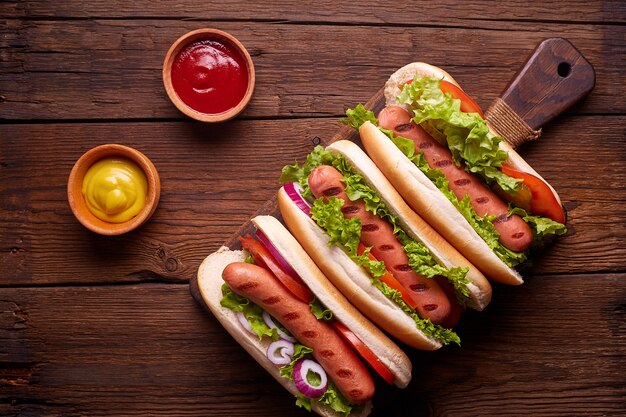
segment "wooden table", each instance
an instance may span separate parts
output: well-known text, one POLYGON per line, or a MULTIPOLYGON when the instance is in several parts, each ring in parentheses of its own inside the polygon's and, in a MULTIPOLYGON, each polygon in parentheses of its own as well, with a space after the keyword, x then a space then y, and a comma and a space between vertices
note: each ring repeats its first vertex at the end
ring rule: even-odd
POLYGON ((542 140, 520 151, 558 190, 569 213, 569 233, 540 255, 520 288, 495 285, 493 302, 483 313, 467 312, 458 328, 463 344, 432 353, 407 350, 414 364, 414 380, 405 391, 380 385, 373 416, 430 415, 467 416, 626 415, 626 134, 626 3, 621 1, 475 2, 459 5, 447 0, 399 7, 369 2, 304 1, 250 2, 26 0, 0 2, 0 365, 0 416, 120 416, 141 415, 184 416, 306 416, 306 412, 238 346, 217 321, 191 299, 188 284, 203 258, 216 249, 277 191, 279 168, 305 156, 319 138, 328 139, 337 131, 344 109, 371 98, 395 68, 418 59, 446 68, 484 108, 500 93, 535 46, 545 37, 567 37, 595 66, 598 83, 590 96, 544 129, 542 140), (236 35, 248 48, 256 64, 257 86, 251 106, 236 120, 215 127, 193 122, 177 112, 166 97, 161 80, 161 63, 170 44, 183 33, 201 27, 217 27, 236 35), (150 222, 128 235, 107 238, 90 233, 75 220, 66 200, 66 181, 73 163, 88 149, 108 141, 136 147, 152 159, 162 175, 161 203, 150 222))

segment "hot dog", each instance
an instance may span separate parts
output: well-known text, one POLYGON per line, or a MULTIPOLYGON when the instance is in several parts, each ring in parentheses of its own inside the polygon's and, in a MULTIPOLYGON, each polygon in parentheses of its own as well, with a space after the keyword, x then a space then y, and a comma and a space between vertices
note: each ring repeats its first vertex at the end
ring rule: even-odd
POLYGON ((226 329, 273 377, 298 398, 297 404, 308 408, 324 416, 366 416, 370 412, 375 389, 375 383, 364 361, 370 365, 388 382, 404 388, 411 379, 411 363, 404 353, 387 337, 352 306, 326 278, 294 238, 277 219, 270 216, 258 216, 251 220, 257 228, 258 241, 249 236, 240 238, 245 250, 230 250, 224 247, 204 260, 198 271, 198 288, 205 303, 226 329), (300 377, 307 372, 305 366, 311 366, 315 373, 321 372, 329 379, 328 387, 313 390, 300 377), (290 337, 295 337, 295 347, 283 365, 271 356, 285 353, 283 346, 290 337), (254 260, 254 264, 243 261, 250 257, 254 260), (268 326, 268 316, 276 326, 268 326))
POLYGON ((378 125, 385 129, 392 130, 397 136, 401 136, 413 141, 417 152, 422 151, 427 163, 431 169, 438 169, 444 174, 448 181, 448 186, 458 199, 462 200, 466 195, 470 195, 470 204, 479 216, 495 216, 494 226, 499 235, 500 242, 506 247, 516 252, 520 252, 526 250, 532 242, 532 232, 527 224, 517 215, 507 216, 509 206, 476 176, 471 174, 464 169, 464 163, 459 166, 454 165, 452 154, 448 148, 437 141, 422 128, 411 121, 411 114, 404 108, 397 106, 386 106, 378 115, 378 125))
POLYGON ((487 276, 495 281, 514 285, 521 284, 524 280, 515 268, 523 266, 533 248, 539 246, 546 236, 566 233, 564 212, 557 192, 505 142, 490 129, 478 107, 460 88, 450 75, 438 68, 422 63, 413 63, 402 68, 392 75, 385 87, 386 107, 376 116, 361 106, 348 110, 349 124, 358 129, 364 149, 410 206, 487 276))
POLYGON ((460 309, 459 303, 478 309, 484 308, 490 301, 491 287, 483 275, 408 207, 375 165, 356 144, 348 141, 338 141, 326 148, 317 147, 302 166, 297 164, 284 167, 281 181, 288 182, 278 192, 278 205, 285 223, 292 233, 324 273, 351 302, 379 326, 403 342, 418 349, 435 350, 445 344, 459 341, 458 336, 450 329, 458 320, 460 309), (297 192, 297 186, 305 187, 297 192))
POLYGON ((321 165, 313 170, 309 176, 308 183, 314 196, 326 200, 332 196, 343 200, 344 204, 341 210, 346 218, 358 218, 361 222, 361 241, 367 246, 372 247, 371 252, 377 259, 389 266, 394 276, 409 292, 410 296, 416 301, 418 314, 436 324, 442 324, 448 317, 451 310, 451 301, 439 286, 437 282, 417 273, 410 267, 408 257, 400 242, 393 232, 393 226, 379 217, 366 210, 363 200, 350 201, 345 192, 345 186, 342 182, 344 176, 335 168, 328 165, 321 165))
POLYGON ((358 404, 367 402, 373 398, 374 392, 374 383, 365 366, 347 344, 328 323, 318 320, 311 312, 307 303, 299 299, 291 293, 272 276, 270 271, 260 266, 240 262, 230 264, 223 270, 222 277, 232 290, 260 306, 284 325, 294 337, 307 346, 313 349, 312 355, 327 372, 329 377, 333 380, 341 393, 352 403, 358 404))

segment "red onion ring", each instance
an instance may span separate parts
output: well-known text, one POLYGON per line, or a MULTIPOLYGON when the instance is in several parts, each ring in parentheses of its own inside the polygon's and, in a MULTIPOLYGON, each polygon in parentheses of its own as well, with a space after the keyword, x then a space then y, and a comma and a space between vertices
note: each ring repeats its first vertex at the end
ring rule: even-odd
POLYGON ((269 239, 261 230, 257 229, 256 236, 263 245, 267 248, 270 253, 280 264, 283 268, 285 272, 297 281, 301 281, 300 277, 290 264, 285 260, 272 243, 269 239))
POLYGON ((241 325, 250 333, 252 334, 256 334, 251 327, 250 323, 248 321, 245 316, 242 312, 236 312, 236 316, 241 325))
POLYGON ((273 328, 271 329, 276 328, 278 333, 281 338, 282 339, 294 343, 297 341, 294 337, 286 333, 278 326, 276 324, 271 316, 265 311, 263 311, 262 316, 265 323, 268 327, 273 328))
POLYGON ((295 348, 294 344, 288 341, 284 340, 279 340, 273 342, 269 344, 267 349, 266 354, 268 358, 273 364, 278 365, 288 365, 291 361, 291 356, 295 353, 295 348))
POLYGON ((326 390, 328 385, 328 381, 326 373, 322 367, 315 361, 308 359, 302 359, 295 364, 293 371, 293 377, 296 386, 301 393, 310 398, 317 398, 323 395, 326 390), (317 374, 320 379, 319 383, 315 385, 308 380, 307 376, 311 372, 317 374))
POLYGON ((285 183, 283 187, 290 198, 296 205, 299 208, 306 214, 310 217, 310 205, 302 195, 303 188, 296 182, 292 182, 290 183, 285 183))

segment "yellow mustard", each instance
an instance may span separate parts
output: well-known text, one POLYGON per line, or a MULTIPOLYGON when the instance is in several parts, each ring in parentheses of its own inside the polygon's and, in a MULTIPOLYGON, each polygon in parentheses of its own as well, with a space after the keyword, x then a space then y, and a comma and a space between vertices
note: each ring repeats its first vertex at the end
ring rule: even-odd
POLYGON ((114 158, 105 158, 98 161, 87 170, 82 185, 82 193, 91 212, 101 220, 113 223, 121 223, 131 219, 141 211, 145 205, 147 190, 147 181, 143 170, 130 159, 116 157, 114 158))

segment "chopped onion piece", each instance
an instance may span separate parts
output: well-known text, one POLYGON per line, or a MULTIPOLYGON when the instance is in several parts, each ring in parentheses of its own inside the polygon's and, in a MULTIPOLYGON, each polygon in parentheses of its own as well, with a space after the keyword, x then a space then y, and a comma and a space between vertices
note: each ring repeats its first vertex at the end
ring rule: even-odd
POLYGON ((284 331, 276 324, 271 316, 265 311, 264 310, 262 316, 266 325, 271 328, 276 328, 278 333, 281 338, 281 339, 289 341, 293 343, 297 341, 294 337, 284 331))
POLYGON ((236 316, 241 325, 250 333, 252 334, 256 334, 252 329, 250 324, 243 313, 241 312, 236 312, 236 316))
POLYGON ((294 344, 288 341, 284 340, 279 340, 269 344, 266 354, 268 358, 273 364, 278 365, 288 365, 291 361, 291 357, 294 353, 295 349, 294 344))
POLYGON ((296 386, 301 393, 310 398, 317 398, 323 395, 327 388, 328 382, 326 373, 322 367, 315 361, 308 359, 302 359, 295 364, 293 371, 293 377, 296 386))
POLYGON ((283 186, 287 194, 290 198, 296 205, 299 208, 306 214, 310 217, 310 205, 302 195, 303 190, 301 186, 296 182, 290 182, 292 183, 287 183, 283 186))
POLYGON ((257 229, 256 236, 263 245, 267 248, 270 253, 280 264, 283 268, 286 273, 298 281, 302 280, 300 277, 290 264, 285 260, 272 243, 269 239, 261 230, 257 229))

